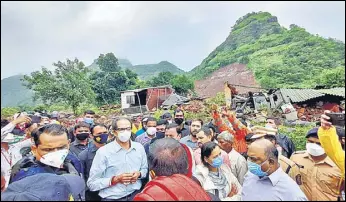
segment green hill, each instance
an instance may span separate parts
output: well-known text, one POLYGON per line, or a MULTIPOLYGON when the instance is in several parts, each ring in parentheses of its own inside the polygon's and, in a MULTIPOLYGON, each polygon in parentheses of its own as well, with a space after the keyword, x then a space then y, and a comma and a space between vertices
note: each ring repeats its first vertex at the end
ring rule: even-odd
POLYGON ((22 87, 22 83, 21 79, 23 78, 23 75, 15 75, 17 76, 12 76, 1 80, 1 107, 13 107, 21 105, 33 105, 34 103, 32 100, 33 92, 27 89, 23 86, 22 87))
MULTIPOLYGON (((26 105, 31 106, 36 104, 32 100, 34 93, 22 86, 22 81, 23 75, 15 75, 17 76, 12 76, 1 80, 1 107, 13 107, 21 105, 26 105)), ((157 64, 137 65, 133 66, 129 60, 125 59, 119 59, 119 64, 122 68, 126 68, 130 69, 138 74, 139 78, 143 80, 148 79, 154 76, 156 76, 161 72, 168 71, 174 74, 184 73, 184 71, 179 69, 174 65, 166 61, 161 62, 157 64)), ((92 64, 87 67, 94 71, 100 70, 95 60, 92 64)))
POLYGON ((181 74, 185 72, 171 63, 166 61, 163 61, 161 62, 157 64, 156 64, 136 65, 131 67, 126 67, 129 69, 133 71, 138 74, 139 78, 143 80, 147 80, 153 77, 158 75, 161 72, 170 72, 174 74, 181 74))
POLYGON ((213 72, 229 64, 238 63, 246 64, 248 68, 254 72, 256 79, 262 87, 313 87, 319 84, 326 85, 331 87, 345 85, 345 43, 332 39, 326 39, 319 36, 308 33, 305 29, 295 25, 291 25, 289 29, 281 27, 276 17, 266 12, 259 12, 257 13, 250 13, 237 20, 226 40, 205 58, 200 65, 194 68, 190 73, 195 79, 202 79, 209 75, 213 72))
MULTIPOLYGON (((151 78, 152 77, 157 76, 160 72, 164 72, 166 71, 170 72, 174 74, 179 74, 184 73, 184 71, 178 68, 178 67, 171 63, 167 61, 161 61, 160 63, 156 64, 151 64, 135 65, 133 66, 131 62, 129 60, 125 59, 119 59, 118 62, 120 66, 124 69, 126 68, 131 70, 138 74, 138 77, 143 80, 147 80, 151 78)), ((99 70, 99 68, 97 64, 96 65, 97 60, 94 60, 94 61, 88 68, 95 71, 99 70)))

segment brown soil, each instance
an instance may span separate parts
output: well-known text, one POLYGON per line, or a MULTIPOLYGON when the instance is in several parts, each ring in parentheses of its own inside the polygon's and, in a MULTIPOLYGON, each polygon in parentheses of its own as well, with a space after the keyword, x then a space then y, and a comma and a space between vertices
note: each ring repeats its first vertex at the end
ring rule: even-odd
POLYGON ((256 83, 254 75, 251 70, 248 70, 244 64, 233 64, 221 68, 213 73, 208 77, 206 79, 202 80, 195 81, 195 89, 198 95, 202 97, 214 97, 219 92, 224 92, 224 84, 227 80, 229 84, 243 85, 245 86, 256 87, 258 88, 251 88, 245 87, 235 86, 239 94, 245 94, 250 91, 255 92, 260 92, 259 86, 260 85, 256 83))

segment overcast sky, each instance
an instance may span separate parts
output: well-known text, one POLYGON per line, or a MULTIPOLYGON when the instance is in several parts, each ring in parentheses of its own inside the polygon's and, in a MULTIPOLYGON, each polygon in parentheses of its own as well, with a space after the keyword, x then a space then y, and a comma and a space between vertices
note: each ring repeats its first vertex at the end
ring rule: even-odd
POLYGON ((291 24, 297 24, 312 33, 345 41, 345 2, 205 2, 89 2, 24 2, 1 2, 1 79, 17 74, 40 70, 42 66, 50 68, 53 62, 76 57, 88 65, 102 53, 113 52, 119 58, 127 58, 134 64, 144 64, 157 63, 166 60, 187 71, 200 64, 203 59, 220 44, 225 40, 236 20, 249 12, 266 11, 278 17, 279 23, 287 28, 291 24))

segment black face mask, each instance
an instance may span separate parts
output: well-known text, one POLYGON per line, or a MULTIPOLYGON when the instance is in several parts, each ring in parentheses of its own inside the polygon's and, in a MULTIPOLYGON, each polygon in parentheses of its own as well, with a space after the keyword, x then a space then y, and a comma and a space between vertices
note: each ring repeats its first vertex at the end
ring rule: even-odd
POLYGON ((89 137, 89 133, 80 133, 76 135, 76 137, 77 139, 82 141, 87 139, 89 137))
POLYGON ((184 119, 182 118, 175 118, 175 123, 179 125, 181 125, 184 121, 184 119))
POLYGON ((157 138, 164 138, 165 137, 165 133, 161 132, 157 132, 156 135, 157 138))

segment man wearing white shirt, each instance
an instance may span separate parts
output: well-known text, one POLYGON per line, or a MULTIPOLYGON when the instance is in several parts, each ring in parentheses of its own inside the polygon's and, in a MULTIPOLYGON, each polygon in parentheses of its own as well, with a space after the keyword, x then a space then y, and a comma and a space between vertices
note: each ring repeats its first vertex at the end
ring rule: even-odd
POLYGON ((4 177, 6 182, 5 188, 8 186, 11 174, 12 166, 16 164, 18 161, 22 159, 21 149, 26 147, 30 147, 32 142, 31 143, 31 139, 26 139, 26 140, 15 143, 14 142, 16 141, 16 137, 11 133, 15 126, 20 123, 27 122, 25 123, 30 123, 31 119, 29 117, 23 116, 22 116, 9 123, 4 127, 1 130, 1 168, 4 173, 4 177))
POLYGON ((241 185, 243 185, 244 179, 246 174, 248 170, 247 165, 247 163, 244 157, 234 149, 233 150, 234 137, 232 134, 227 131, 223 131, 225 132, 220 133, 217 138, 218 140, 218 145, 228 154, 231 166, 231 170, 234 175, 238 180, 241 185))

